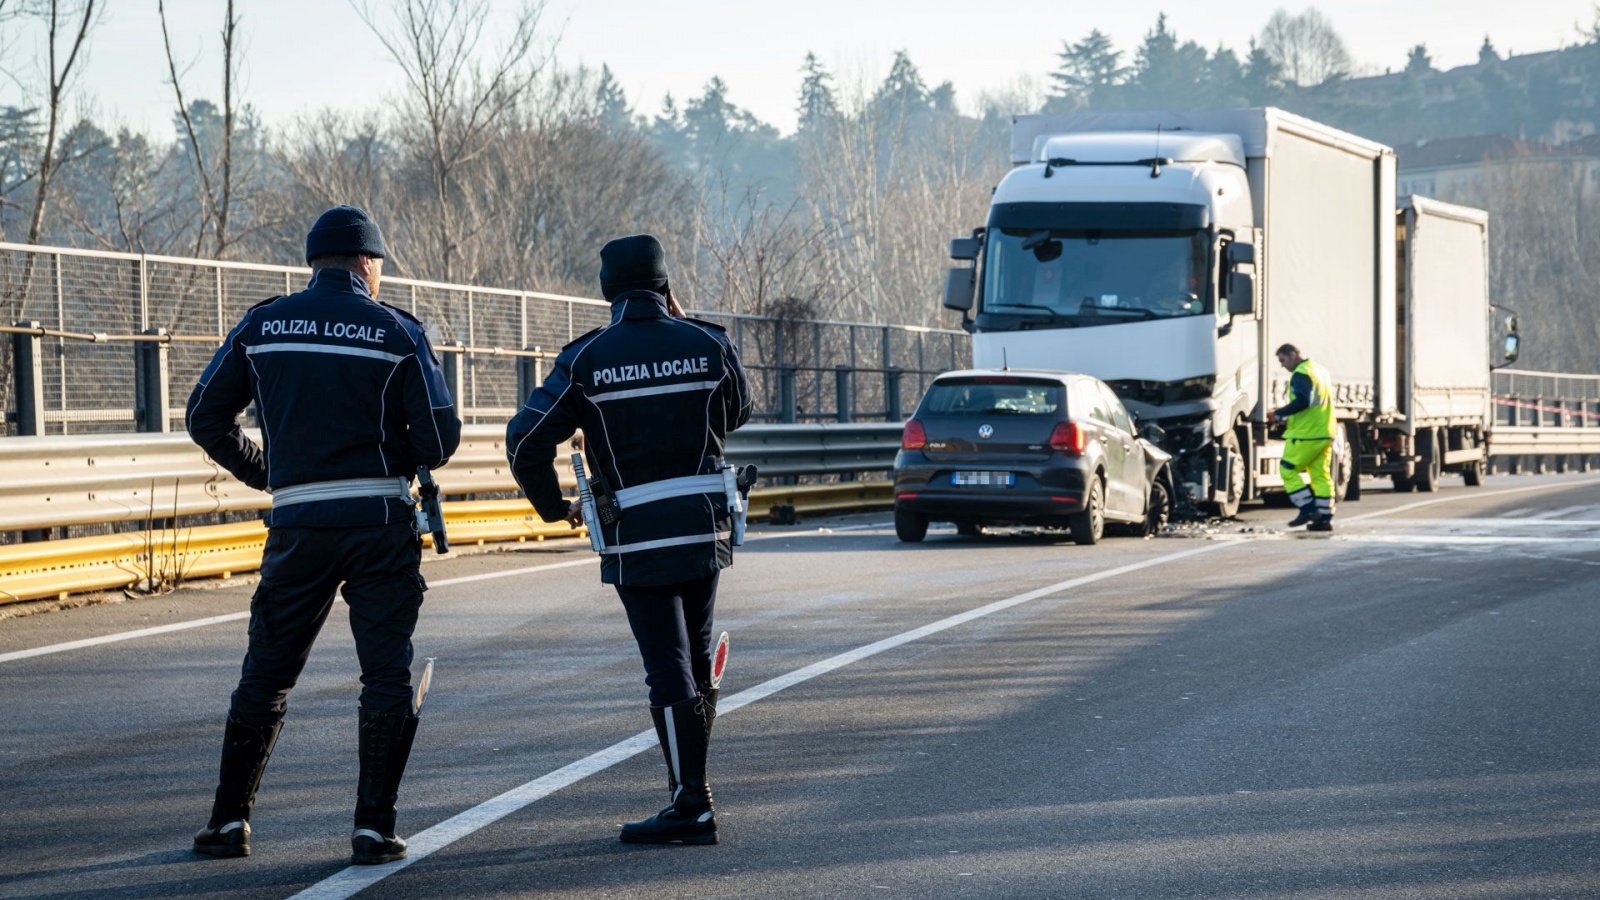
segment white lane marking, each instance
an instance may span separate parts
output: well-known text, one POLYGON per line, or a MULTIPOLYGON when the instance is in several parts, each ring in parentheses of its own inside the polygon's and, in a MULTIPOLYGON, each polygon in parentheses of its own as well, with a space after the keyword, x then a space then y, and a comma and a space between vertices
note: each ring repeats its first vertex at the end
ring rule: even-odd
POLYGON ((1569 527, 1593 527, 1600 526, 1600 519, 1570 519, 1548 520, 1525 518, 1510 519, 1502 517, 1464 517, 1460 518, 1412 518, 1390 519, 1384 524, 1443 527, 1501 528, 1506 527, 1521 529, 1529 526, 1540 527, 1564 526, 1569 527))
POLYGON ((1530 518, 1536 520, 1542 520, 1559 519, 1574 513, 1588 511, 1594 507, 1587 505, 1575 505, 1538 513, 1530 518))
POLYGON ((1491 491, 1471 491, 1455 495, 1414 502, 1389 509, 1347 518, 1339 517, 1335 521, 1344 522, 1362 521, 1443 503, 1540 491, 1566 489, 1577 487, 1591 486, 1600 482, 1598 478, 1583 478, 1557 482, 1491 491))
POLYGON ((1461 545, 1483 544, 1490 545, 1541 544, 1561 544, 1565 545, 1591 543, 1600 543, 1600 537, 1587 536, 1565 537, 1512 536, 1500 535, 1469 535, 1447 534, 1432 535, 1420 534, 1364 534, 1360 535, 1340 535, 1335 542, 1461 545))
MULTIPOLYGON (((159 626, 0 654, 0 663, 63 652, 240 620, 250 618, 246 611, 159 626)), ((581 559, 438 580, 429 582, 430 588, 437 588, 537 573, 545 571, 597 564, 598 556, 581 559)), ((746 542, 793 537, 819 536, 830 532, 812 532, 778 533, 749 536, 746 542)), ((831 531, 848 531, 888 527, 888 523, 831 528, 831 531)))
POLYGON ((1504 513, 1505 517, 1510 518, 1531 516, 1536 511, 1532 508, 1518 508, 1504 513))
POLYGON ((201 619, 152 627, 133 631, 4 653, 0 653, 0 662, 5 662, 138 638, 245 619, 249 617, 249 612, 238 612, 201 619))
MULTIPOLYGON (((289 900, 343 900, 441 849, 544 797, 658 745, 654 729, 638 734, 466 810, 408 839, 408 858, 379 866, 350 866, 295 895, 289 900)), ((1082 576, 1000 600, 825 659, 759 684, 718 702, 719 717, 799 684, 892 649, 1012 607, 1079 587, 1202 554, 1244 545, 1243 541, 1214 543, 1082 576)))

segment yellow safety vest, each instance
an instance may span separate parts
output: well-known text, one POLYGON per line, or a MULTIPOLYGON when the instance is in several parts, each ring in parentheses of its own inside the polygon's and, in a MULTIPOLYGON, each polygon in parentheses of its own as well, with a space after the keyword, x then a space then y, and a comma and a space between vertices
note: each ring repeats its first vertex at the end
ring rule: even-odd
MULTIPOLYGON (((1305 374, 1312 383, 1308 408, 1289 416, 1284 434, 1285 439, 1329 439, 1335 435, 1336 417, 1332 397, 1331 383, 1327 373, 1323 368, 1310 360, 1305 360, 1294 370, 1294 374, 1305 374)), ((1291 380, 1289 395, 1290 404, 1297 400, 1291 380)))

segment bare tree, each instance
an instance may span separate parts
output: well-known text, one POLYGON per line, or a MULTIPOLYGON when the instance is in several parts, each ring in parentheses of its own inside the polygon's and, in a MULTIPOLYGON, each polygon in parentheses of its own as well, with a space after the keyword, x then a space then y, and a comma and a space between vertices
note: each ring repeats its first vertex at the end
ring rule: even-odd
POLYGON ((475 277, 478 273, 463 257, 489 225, 461 192, 462 171, 479 160, 493 145, 492 136, 534 83, 550 56, 540 54, 539 28, 545 0, 532 0, 518 9, 499 49, 488 54, 488 62, 480 62, 480 51, 494 15, 490 0, 392 0, 390 14, 378 15, 369 3, 357 6, 357 11, 404 72, 408 91, 402 123, 413 123, 407 144, 426 161, 431 204, 415 212, 432 218, 429 246, 417 247, 439 266, 437 276, 447 280, 475 277))
MULTIPOLYGON (((88 37, 102 10, 95 0, 73 3, 66 0, 42 0, 33 13, 44 21, 47 34, 46 83, 44 87, 47 113, 46 126, 36 171, 35 200, 26 238, 26 243, 37 244, 42 237, 52 181, 57 169, 56 143, 63 119, 66 94, 78 69, 77 65, 87 54, 88 37), (64 49, 60 43, 64 36, 70 36, 70 42, 64 49)), ((24 277, 24 286, 31 279, 24 277)))
POLYGON ((1296 16, 1281 8, 1274 11, 1261 33, 1259 43, 1269 58, 1279 65, 1285 79, 1300 86, 1312 86, 1351 72, 1352 60, 1343 40, 1325 15, 1315 7, 1310 7, 1296 16))
POLYGON ((237 109, 234 87, 238 64, 235 52, 239 18, 235 12, 233 0, 226 0, 224 22, 221 35, 223 53, 221 145, 215 167, 207 162, 209 150, 198 133, 190 104, 186 100, 170 37, 164 0, 157 3, 170 84, 174 92, 179 119, 183 123, 200 188, 201 218, 195 235, 194 256, 202 255, 207 235, 211 236, 212 253, 217 259, 225 256, 231 240, 229 224, 235 186, 234 144, 237 109))

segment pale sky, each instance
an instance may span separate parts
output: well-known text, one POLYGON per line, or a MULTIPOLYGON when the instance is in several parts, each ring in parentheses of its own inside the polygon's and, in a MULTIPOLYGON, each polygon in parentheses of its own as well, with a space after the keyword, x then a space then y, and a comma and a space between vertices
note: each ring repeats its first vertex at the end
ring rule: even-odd
MULTIPOLYGON (((969 107, 981 92, 1006 91, 1028 76, 1042 85, 1064 41, 1075 41, 1097 27, 1130 56, 1163 9, 1178 36, 1213 48, 1224 43, 1243 56, 1248 41, 1279 5, 1297 13, 1308 3, 1238 2, 1229 4, 1121 2, 981 3, 970 0, 810 0, 776 3, 759 0, 548 0, 545 31, 562 63, 610 64, 637 110, 653 115, 668 91, 681 99, 696 95, 713 75, 728 83, 731 100, 785 131, 793 128, 801 62, 813 50, 844 85, 881 80, 896 50, 906 49, 931 86, 949 79, 969 107)), ((269 127, 305 110, 374 108, 403 88, 398 69, 346 0, 235 0, 243 18, 243 99, 257 107, 269 127)), ((1546 50, 1577 42, 1577 24, 1595 20, 1594 0, 1329 0, 1316 5, 1331 19, 1359 64, 1374 73, 1403 67, 1409 47, 1423 41, 1440 69, 1472 62, 1486 33, 1502 53, 1546 50)), ((128 126, 168 138, 172 107, 154 0, 108 0, 107 14, 94 38, 88 65, 77 83, 77 98, 98 122, 128 126)), ((186 76, 186 94, 220 101, 220 0, 168 0, 178 58, 194 63, 186 76)), ((0 44, 25 82, 29 79, 28 55, 37 44, 38 29, 7 23, 0 44)), ((22 98, 16 84, 0 80, 0 106, 22 98)), ((513 0, 492 0, 498 15, 508 19, 513 0)))

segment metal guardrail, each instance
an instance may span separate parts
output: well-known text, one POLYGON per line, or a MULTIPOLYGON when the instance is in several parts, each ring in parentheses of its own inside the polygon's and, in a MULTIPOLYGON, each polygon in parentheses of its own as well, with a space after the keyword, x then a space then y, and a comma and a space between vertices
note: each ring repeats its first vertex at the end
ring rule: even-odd
MULTIPOLYGON (((48 529, 112 523, 143 523, 143 527, 115 534, 0 545, 0 603, 249 571, 258 568, 267 530, 257 521, 175 528, 183 518, 221 513, 245 513, 270 507, 270 496, 243 485, 209 461, 185 435, 131 434, 2 439, 0 452, 0 531, 42 532, 48 529)), ((731 435, 727 456, 740 464, 757 463, 765 477, 781 479, 803 475, 850 475, 889 470, 898 447, 899 424, 753 425, 731 435)), ((444 505, 449 529, 455 544, 581 536, 563 523, 542 523, 524 499, 455 501, 444 505)), ((505 455, 503 427, 466 426, 459 452, 437 477, 449 497, 516 492, 505 455)), ((753 492, 751 516, 762 517, 775 504, 809 515, 892 504, 892 488, 888 481, 844 481, 839 484, 771 486, 753 492)), ((567 489, 575 486, 564 454, 558 456, 558 474, 567 489)))

